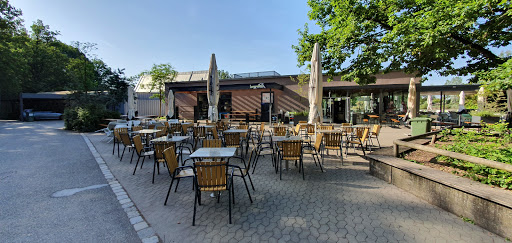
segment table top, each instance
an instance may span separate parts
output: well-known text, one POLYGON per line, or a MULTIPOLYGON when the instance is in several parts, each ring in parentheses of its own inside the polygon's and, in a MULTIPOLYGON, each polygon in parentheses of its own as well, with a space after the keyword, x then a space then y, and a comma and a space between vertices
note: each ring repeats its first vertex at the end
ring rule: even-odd
POLYGON ((143 130, 135 131, 134 132, 134 133, 145 134, 150 134, 155 133, 161 130, 155 129, 141 129, 143 130))
POLYGON ((368 115, 369 118, 379 118, 379 116, 377 115, 368 115))
POLYGON ((119 120, 120 120, 120 119, 106 118, 102 120, 117 122, 115 121, 119 120))
POLYGON ((162 137, 150 140, 152 142, 180 142, 189 138, 191 137, 189 136, 174 136, 170 138, 166 137, 168 136, 164 136, 162 137))
POLYGON ((317 130, 318 133, 341 133, 341 131, 337 129, 333 130, 317 130))
POLYGON ((236 151, 237 148, 232 148, 223 147, 219 148, 199 148, 188 157, 193 158, 227 158, 232 157, 235 155, 236 151))
POLYGON ((371 126, 373 125, 360 124, 362 125, 356 125, 348 126, 351 128, 366 128, 371 126))
MULTIPOLYGON (((212 125, 199 125, 198 127, 212 128, 215 126, 212 125)), ((183 123, 182 122, 182 124, 183 124, 183 123)))
POLYGON ((405 117, 405 115, 396 115, 399 117, 405 117))
POLYGON ((275 142, 287 141, 296 140, 303 140, 303 138, 299 136, 291 136, 287 138, 286 136, 272 136, 272 141, 275 142))
POLYGON ((248 132, 248 129, 231 129, 223 131, 223 133, 244 133, 248 132))

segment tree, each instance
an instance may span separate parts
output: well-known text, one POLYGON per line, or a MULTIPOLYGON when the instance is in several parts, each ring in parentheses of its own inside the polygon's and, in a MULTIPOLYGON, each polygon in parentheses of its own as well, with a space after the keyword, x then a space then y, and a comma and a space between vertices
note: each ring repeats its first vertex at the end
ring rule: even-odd
POLYGON ((421 76, 437 72, 442 75, 457 75, 462 76, 480 71, 494 68, 507 61, 507 58, 502 58, 492 52, 490 48, 508 46, 512 39, 510 28, 512 21, 511 1, 472 0, 462 1, 453 0, 439 1, 412 0, 408 1, 396 0, 370 0, 366 1, 346 0, 341 1, 311 0, 307 2, 311 8, 307 15, 320 26, 321 30, 319 34, 310 33, 307 25, 299 33, 299 43, 293 47, 298 56, 298 65, 303 66, 310 58, 314 43, 318 42, 323 50, 322 64, 331 80, 333 76, 341 75, 341 80, 354 81, 362 85, 375 82, 375 74, 399 70, 421 76), (456 59, 466 59, 466 64, 459 67, 453 64, 456 59))
POLYGON ((171 64, 154 64, 150 70, 141 72, 138 76, 140 78, 144 76, 150 76, 151 80, 146 88, 150 88, 150 92, 157 91, 157 92, 149 98, 157 98, 161 101, 160 103, 159 116, 161 116, 161 103, 167 103, 165 100, 165 82, 171 82, 175 79, 177 75, 177 71, 173 67, 171 64))
POLYGON ((87 92, 92 90, 99 85, 97 74, 94 64, 91 60, 95 59, 95 55, 92 55, 92 51, 96 50, 96 44, 87 42, 83 43, 78 41, 74 41, 71 45, 79 51, 79 54, 77 58, 70 59, 67 68, 71 79, 74 84, 74 90, 83 93, 87 96, 87 92))
MULTIPOLYGON (((509 59, 508 61, 496 68, 492 70, 486 71, 480 73, 480 78, 479 82, 483 84, 485 89, 491 92, 497 93, 501 93, 506 90, 507 99, 510 100, 512 99, 511 95, 512 91, 510 91, 512 88, 512 59, 509 59)), ((512 112, 512 110, 508 110, 508 112, 512 112)))
POLYGON ((222 70, 218 70, 218 73, 219 79, 231 79, 232 77, 229 73, 228 71, 222 70))
POLYGON ((445 85, 462 85, 466 83, 463 83, 463 81, 461 77, 453 77, 452 79, 448 80, 445 81, 445 85))
POLYGON ((16 96, 21 90, 21 82, 26 76, 26 63, 21 53, 24 46, 24 43, 26 36, 23 28, 21 16, 22 14, 21 10, 17 9, 10 5, 7 0, 0 0, 0 96, 16 96))

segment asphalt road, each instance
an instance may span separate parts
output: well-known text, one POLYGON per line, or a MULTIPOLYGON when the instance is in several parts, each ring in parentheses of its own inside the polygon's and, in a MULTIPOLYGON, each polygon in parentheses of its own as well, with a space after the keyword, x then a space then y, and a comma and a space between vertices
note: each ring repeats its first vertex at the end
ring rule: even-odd
POLYGON ((13 122, 0 121, 0 242, 140 242, 139 237, 131 225, 127 216, 109 186, 105 186, 107 182, 87 146, 84 140, 80 134, 63 130, 63 121, 13 122), (79 188, 76 190, 65 190, 79 188))

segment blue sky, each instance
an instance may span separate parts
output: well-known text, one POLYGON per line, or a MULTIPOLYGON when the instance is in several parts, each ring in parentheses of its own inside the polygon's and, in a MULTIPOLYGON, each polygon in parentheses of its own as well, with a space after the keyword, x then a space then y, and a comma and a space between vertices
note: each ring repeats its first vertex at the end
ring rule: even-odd
MULTIPOLYGON (((216 54, 218 68, 234 73, 265 71, 276 71, 282 75, 300 73, 301 68, 297 67, 296 55, 290 46, 298 42, 297 30, 309 22, 307 1, 274 1, 270 0, 248 1, 229 1, 225 0, 211 1, 188 0, 184 1, 167 0, 133 1, 109 0, 105 1, 93 0, 82 1, 70 0, 47 0, 43 1, 25 0, 10 0, 10 4, 23 11, 23 18, 27 29, 35 20, 40 19, 53 30, 60 31, 59 39, 68 44, 75 41, 96 43, 98 48, 94 53, 113 68, 124 68, 127 75, 131 76, 148 69, 155 63, 170 63, 179 71, 208 70, 211 52, 216 54)), ((426 84, 443 84, 449 77, 430 77, 426 84)))

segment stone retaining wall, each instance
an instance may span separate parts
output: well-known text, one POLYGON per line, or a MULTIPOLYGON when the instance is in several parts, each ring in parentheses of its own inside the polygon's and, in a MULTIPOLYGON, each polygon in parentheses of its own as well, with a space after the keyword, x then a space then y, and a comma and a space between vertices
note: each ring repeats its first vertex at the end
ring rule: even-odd
POLYGON ((428 167, 413 163, 395 157, 380 155, 368 155, 367 157, 370 162, 370 174, 411 193, 416 196, 453 214, 473 220, 475 224, 479 226, 504 237, 512 238, 512 192, 496 188, 474 181, 428 167))

